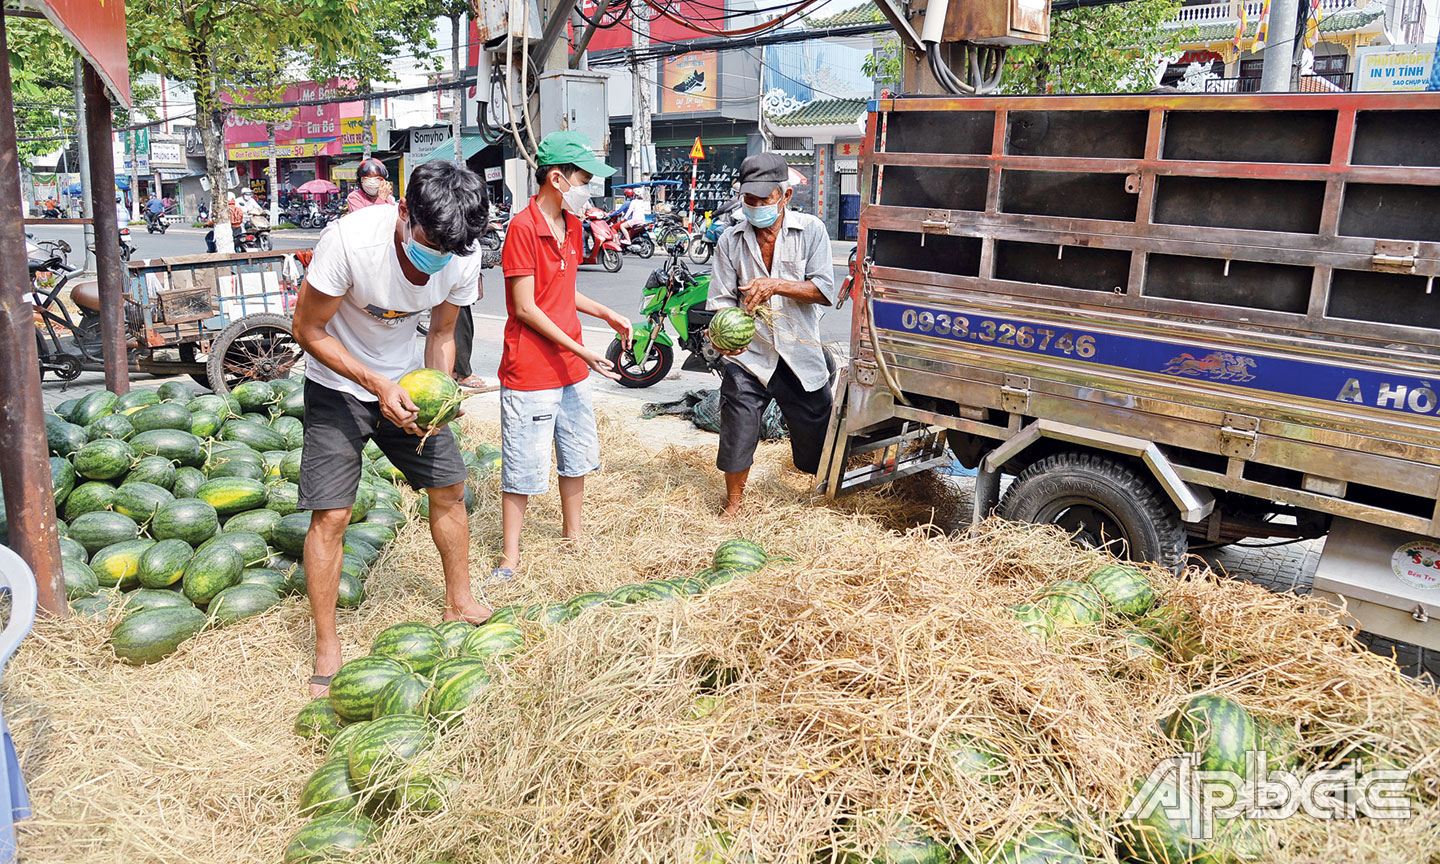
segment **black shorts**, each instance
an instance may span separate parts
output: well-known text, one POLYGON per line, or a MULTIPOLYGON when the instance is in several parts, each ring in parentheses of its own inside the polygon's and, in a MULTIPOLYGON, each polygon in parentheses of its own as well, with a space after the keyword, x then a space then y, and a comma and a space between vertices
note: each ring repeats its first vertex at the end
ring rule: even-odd
POLYGON ((832 409, 832 394, 829 385, 808 392, 786 363, 781 360, 767 387, 736 362, 722 363, 720 395, 721 423, 716 466, 725 474, 749 470, 762 430, 763 414, 771 399, 775 400, 786 422, 795 467, 804 473, 817 474, 832 409))
POLYGON ((304 441, 298 507, 307 510, 345 509, 354 503, 362 470, 362 450, 372 437, 385 456, 400 470, 415 490, 448 487, 467 480, 467 471, 452 431, 447 427, 430 436, 419 453, 416 449, 421 437, 409 434, 383 417, 377 401, 361 401, 353 396, 306 380, 304 386, 304 441))

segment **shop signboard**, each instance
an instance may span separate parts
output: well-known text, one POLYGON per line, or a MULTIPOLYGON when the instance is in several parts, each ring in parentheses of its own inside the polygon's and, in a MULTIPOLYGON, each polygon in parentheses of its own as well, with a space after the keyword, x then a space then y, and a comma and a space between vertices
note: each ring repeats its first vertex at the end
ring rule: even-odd
POLYGON ((417 161, 427 156, 442 144, 450 141, 451 137, 450 129, 441 127, 429 129, 413 129, 409 130, 410 144, 407 153, 412 161, 417 161))
MULTIPOLYGON (((278 156, 280 147, 304 144, 320 148, 304 155, 337 155, 343 152, 342 136, 342 116, 359 117, 363 112, 363 105, 359 100, 298 107, 290 119, 273 124, 278 156)), ((231 110, 226 116, 225 142, 228 149, 263 147, 267 140, 266 123, 231 110)), ((278 99, 285 102, 328 99, 351 89, 354 84, 336 79, 326 82, 305 82, 287 87, 278 99)), ((270 96, 263 98, 252 91, 237 99, 230 93, 221 93, 221 100, 232 103, 253 103, 270 101, 270 96)), ((264 157, 239 157, 231 155, 231 159, 264 157)))
POLYGON ((664 59, 662 63, 662 76, 661 113, 712 111, 717 108, 718 74, 718 51, 698 51, 664 59))
MULTIPOLYGON (((341 140, 343 152, 350 153, 363 152, 364 146, 363 136, 364 130, 363 117, 342 118, 340 128, 341 140)), ((372 116, 370 123, 370 142, 373 150, 377 141, 375 120, 372 116)))
MULTIPOLYGON (((309 142, 274 146, 274 154, 277 159, 294 158, 306 158, 329 153, 330 142, 309 142)), ((270 148, 266 145, 230 147, 227 151, 228 158, 233 161, 268 159, 270 148)))
POLYGON ((150 161, 153 167, 170 167, 185 168, 186 164, 184 143, 176 141, 157 141, 151 142, 150 153, 150 161))
POLYGON ((503 168, 496 166, 484 168, 484 178, 486 182, 497 182, 503 179, 503 168))
POLYGON ((1369 46, 1356 48, 1356 72, 1354 89, 1359 91, 1380 92, 1419 91, 1427 89, 1436 55, 1435 45, 1402 45, 1397 46, 1369 46))

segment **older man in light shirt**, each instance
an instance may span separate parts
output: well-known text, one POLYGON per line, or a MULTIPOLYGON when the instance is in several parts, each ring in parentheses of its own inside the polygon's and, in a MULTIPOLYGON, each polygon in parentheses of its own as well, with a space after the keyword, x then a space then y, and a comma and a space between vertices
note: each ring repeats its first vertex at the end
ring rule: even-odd
POLYGON ((828 366, 819 333, 819 320, 824 307, 833 306, 839 291, 834 281, 829 237, 823 223, 815 217, 786 209, 791 197, 788 166, 779 154, 765 153, 745 158, 740 171, 741 223, 725 232, 716 246, 708 309, 742 306, 747 312, 768 306, 770 320, 756 320, 756 336, 746 349, 731 353, 722 368, 720 441, 716 466, 725 474, 727 497, 723 513, 729 517, 737 514, 760 435, 764 410, 773 397, 786 420, 796 468, 810 474, 817 473, 832 404, 828 366))

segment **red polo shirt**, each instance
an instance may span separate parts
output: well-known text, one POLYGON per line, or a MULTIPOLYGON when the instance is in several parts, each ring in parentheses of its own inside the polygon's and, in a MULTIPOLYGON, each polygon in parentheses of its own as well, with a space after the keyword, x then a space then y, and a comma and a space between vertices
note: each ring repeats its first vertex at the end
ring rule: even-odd
MULTIPOLYGON (((565 212, 566 236, 558 242, 533 196, 528 206, 513 217, 509 225, 502 253, 502 267, 505 277, 533 276, 535 301, 540 310, 574 341, 583 343, 576 305, 576 275, 581 255, 581 223, 575 215, 565 212)), ((506 300, 507 318, 499 376, 502 386, 510 389, 531 391, 561 388, 585 380, 590 370, 580 357, 562 348, 518 320, 507 282, 506 300)))

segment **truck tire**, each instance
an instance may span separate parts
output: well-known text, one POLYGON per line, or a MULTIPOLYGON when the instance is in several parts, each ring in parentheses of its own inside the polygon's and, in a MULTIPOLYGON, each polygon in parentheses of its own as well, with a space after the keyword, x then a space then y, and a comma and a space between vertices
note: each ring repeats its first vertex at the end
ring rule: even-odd
POLYGON ((1072 451, 1051 455, 1027 467, 1011 485, 995 510, 998 515, 1011 520, 1041 524, 1056 524, 1074 536, 1077 542, 1090 547, 1108 547, 1116 556, 1154 562, 1178 572, 1187 552, 1187 534, 1176 510, 1151 477, 1108 455, 1072 451))

